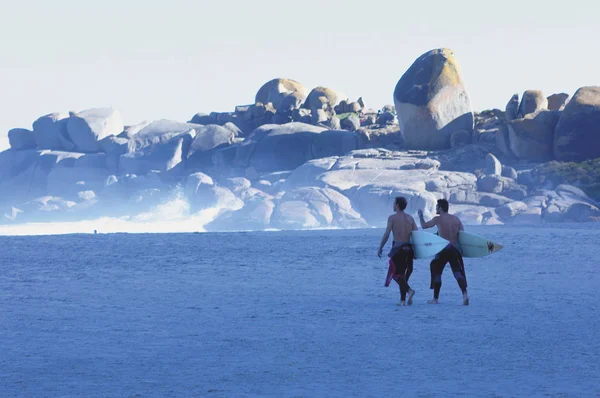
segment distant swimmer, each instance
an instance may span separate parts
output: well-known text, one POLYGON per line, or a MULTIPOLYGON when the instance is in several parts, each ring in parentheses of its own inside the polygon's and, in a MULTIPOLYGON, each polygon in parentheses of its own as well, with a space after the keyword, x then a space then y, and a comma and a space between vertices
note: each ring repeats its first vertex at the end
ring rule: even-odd
POLYGON ((450 242, 445 248, 440 251, 430 263, 431 279, 430 289, 434 289, 434 298, 427 302, 437 305, 442 284, 442 274, 446 264, 450 263, 453 274, 463 294, 463 304, 468 306, 469 302, 467 291, 467 283, 462 254, 458 243, 459 237, 459 231, 463 231, 464 227, 459 218, 454 215, 448 213, 449 207, 448 201, 444 199, 437 200, 436 212, 438 215, 428 222, 424 221, 422 209, 418 211, 421 227, 425 229, 437 226, 439 235, 450 242))
POLYGON ((390 257, 388 275, 385 286, 389 286, 392 278, 398 283, 400 290, 400 306, 406 305, 406 297, 408 293, 408 305, 412 305, 412 299, 415 292, 408 284, 408 280, 413 270, 413 264, 414 252, 411 242, 411 232, 418 229, 413 217, 404 212, 407 206, 407 200, 403 197, 396 197, 394 203, 394 208, 395 214, 390 215, 387 222, 387 227, 382 239, 377 255, 381 258, 383 249, 389 238, 390 232, 393 232, 393 243, 392 248, 388 255, 390 257))

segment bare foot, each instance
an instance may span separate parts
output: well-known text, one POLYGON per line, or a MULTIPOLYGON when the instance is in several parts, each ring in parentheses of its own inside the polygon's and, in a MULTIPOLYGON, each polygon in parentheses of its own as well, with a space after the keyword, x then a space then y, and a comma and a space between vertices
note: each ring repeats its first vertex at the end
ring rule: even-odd
POLYGON ((438 301, 438 299, 435 299, 435 298, 426 302, 429 304, 436 304, 440 303, 438 301))
POLYGON ((408 292, 408 299, 407 303, 409 306, 412 305, 413 301, 413 296, 415 295, 416 291, 411 288, 408 292))

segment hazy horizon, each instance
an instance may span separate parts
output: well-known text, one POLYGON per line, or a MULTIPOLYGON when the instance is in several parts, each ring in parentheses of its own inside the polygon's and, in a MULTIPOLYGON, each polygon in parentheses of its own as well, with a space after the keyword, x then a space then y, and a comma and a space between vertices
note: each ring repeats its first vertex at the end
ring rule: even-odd
POLYGON ((110 106, 119 109, 126 124, 159 119, 189 120, 196 112, 233 111, 236 105, 252 103, 259 87, 272 78, 283 77, 300 81, 308 90, 321 84, 343 93, 353 100, 362 96, 367 106, 377 109, 392 103, 394 85, 418 56, 434 48, 449 47, 456 55, 474 110, 503 108, 512 94, 538 88, 548 95, 562 91, 572 95, 580 86, 597 85, 598 55, 591 51, 600 30, 593 24, 598 6, 578 7, 582 2, 570 2, 568 8, 509 1, 494 9, 475 9, 478 3, 467 1, 444 2, 434 1, 403 5, 391 2, 369 2, 331 1, 325 4, 310 0, 294 5, 268 1, 241 3, 234 1, 206 4, 189 1, 155 2, 105 0, 102 4, 85 4, 70 0, 56 1, 51 4, 36 0, 19 3, 2 2, 0 17, 0 41, 3 51, 0 61, 0 104, 3 111, 0 120, 0 149, 8 148, 7 131, 17 127, 30 128, 34 120, 47 113, 110 106))

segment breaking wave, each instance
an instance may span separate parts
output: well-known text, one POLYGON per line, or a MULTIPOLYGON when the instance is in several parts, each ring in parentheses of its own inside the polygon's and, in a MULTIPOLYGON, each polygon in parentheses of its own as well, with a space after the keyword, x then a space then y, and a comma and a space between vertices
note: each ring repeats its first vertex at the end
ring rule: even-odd
POLYGON ((119 217, 102 217, 95 219, 76 221, 52 222, 37 222, 7 225, 0 225, 0 235, 41 235, 103 233, 178 233, 205 232, 204 226, 216 218, 222 210, 219 206, 192 213, 190 204, 180 190, 175 190, 167 200, 157 205, 148 211, 129 216, 119 217))

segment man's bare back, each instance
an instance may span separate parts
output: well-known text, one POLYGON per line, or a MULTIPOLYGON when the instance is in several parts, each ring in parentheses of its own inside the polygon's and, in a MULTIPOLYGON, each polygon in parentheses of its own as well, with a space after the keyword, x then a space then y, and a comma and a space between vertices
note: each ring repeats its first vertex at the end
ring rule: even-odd
POLYGON ((406 243, 410 242, 411 236, 412 231, 418 229, 413 217, 403 212, 399 212, 394 214, 389 217, 388 223, 391 223, 393 236, 393 240, 396 242, 402 242, 406 243))
POLYGON ((422 227, 425 229, 437 226, 439 236, 447 240, 452 244, 457 244, 459 236, 459 231, 465 230, 464 229, 463 225, 459 218, 451 214, 447 213, 442 213, 431 220, 425 223, 422 223, 422 227))

